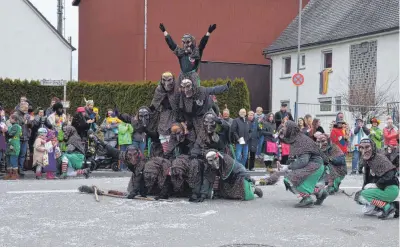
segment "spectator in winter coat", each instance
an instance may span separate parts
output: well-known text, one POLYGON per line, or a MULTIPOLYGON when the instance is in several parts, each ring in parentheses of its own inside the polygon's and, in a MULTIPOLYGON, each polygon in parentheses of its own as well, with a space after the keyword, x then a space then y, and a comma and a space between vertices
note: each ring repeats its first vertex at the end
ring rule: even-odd
POLYGON ((375 118, 372 118, 370 122, 371 122, 372 126, 370 130, 370 138, 375 144, 377 149, 381 149, 382 148, 383 134, 381 129, 379 129, 379 127, 380 121, 375 118))
POLYGON ((7 120, 4 109, 3 110, 2 106, 0 102, 0 172, 5 172, 6 154, 6 144, 7 142, 6 137, 7 129, 8 129, 6 124, 7 120))
POLYGON ((310 137, 316 142, 317 138, 320 134, 324 134, 325 133, 323 128, 322 127, 319 119, 314 119, 312 123, 312 129, 310 133, 310 137))
POLYGON ((384 139, 384 143, 385 147, 389 146, 389 145, 393 146, 397 146, 398 144, 397 139, 398 141, 399 136, 398 132, 394 127, 392 118, 388 118, 387 121, 387 125, 383 130, 384 139))
POLYGON ((53 113, 56 111, 53 108, 54 104, 61 101, 60 100, 60 99, 56 97, 53 97, 51 100, 51 102, 50 107, 47 108, 45 112, 45 116, 48 117, 53 113))
POLYGON ((248 166, 247 166, 250 171, 254 171, 255 157, 259 143, 260 136, 260 132, 262 128, 261 126, 260 128, 258 121, 255 117, 255 115, 253 111, 249 111, 248 113, 248 117, 247 117, 249 125, 249 138, 248 143, 250 156, 248 162, 248 166))
POLYGON ((287 104, 282 102, 280 111, 276 112, 275 115, 275 121, 278 128, 281 124, 284 117, 288 116, 288 119, 292 121, 293 121, 293 118, 290 112, 287 111, 287 104))
MULTIPOLYGON (((118 126, 118 143, 120 147, 120 151, 124 152, 126 151, 128 146, 132 144, 132 140, 133 128, 131 124, 122 122, 118 126)), ((127 166, 121 160, 120 165, 120 170, 127 170, 127 166)))
POLYGON ((94 119, 87 119, 86 116, 86 112, 84 107, 78 107, 76 113, 73 118, 72 123, 71 125, 75 128, 82 141, 86 141, 88 136, 88 130, 90 129, 90 125, 94 122, 94 119))
MULTIPOLYGON (((254 116, 254 117, 258 122, 258 123, 260 126, 261 124, 260 129, 262 129, 262 125, 264 124, 265 120, 265 114, 263 114, 263 110, 262 107, 258 107, 256 108, 256 112, 254 116)), ((261 151, 264 141, 264 136, 260 135, 259 140, 259 142, 257 148, 256 158, 262 159, 261 158, 261 151)))
MULTIPOLYGON (((6 177, 5 175, 4 180, 14 180, 19 179, 18 170, 18 156, 21 154, 20 149, 20 138, 23 134, 21 126, 18 124, 19 120, 19 118, 16 114, 12 114, 9 119, 11 126, 8 127, 7 133, 9 140, 8 138, 7 151, 7 158, 8 164, 6 177)), ((21 103, 21 109, 25 109, 21 103)), ((23 172, 23 170, 20 171, 23 172)))
POLYGON ((100 127, 102 132, 104 133, 104 142, 114 148, 117 146, 118 132, 118 126, 122 121, 117 118, 114 113, 110 108, 107 112, 107 116, 104 120, 100 127))
POLYGON ((27 102, 27 97, 24 95, 23 94, 20 98, 20 102, 15 108, 16 111, 19 110, 21 103, 26 102, 27 102))
POLYGON ((274 115, 273 113, 269 113, 266 117, 267 118, 265 122, 264 123, 262 132, 261 132, 263 136, 265 141, 263 146, 262 153, 265 153, 263 160, 268 172, 272 173, 272 164, 278 154, 278 147, 276 144, 276 149, 273 149, 273 151, 267 151, 267 147, 269 142, 277 144, 276 143, 278 142, 277 138, 278 136, 276 133, 276 124, 274 120, 274 115))
POLYGON ((18 121, 18 125, 22 127, 22 135, 20 138, 20 152, 18 160, 19 166, 19 174, 22 178, 24 175, 24 168, 25 160, 28 148, 29 148, 29 140, 30 140, 32 124, 35 116, 31 116, 28 114, 28 110, 29 106, 28 102, 21 102, 19 106, 19 110, 16 110, 14 114, 17 116, 18 121))
POLYGON ((347 152, 346 140, 345 139, 343 133, 343 126, 342 128, 343 121, 339 120, 331 131, 330 138, 333 144, 337 145, 344 154, 348 153, 347 152))
POLYGON ((309 137, 311 138, 312 136, 313 130, 314 132, 313 127, 312 122, 313 124, 313 119, 311 115, 309 114, 307 114, 306 116, 305 114, 304 121, 305 130, 304 134, 309 137))
POLYGON ((351 145, 350 150, 352 153, 352 170, 351 174, 356 174, 358 168, 359 175, 360 174, 362 174, 362 168, 359 168, 358 164, 359 164, 360 157, 360 153, 358 147, 362 139, 368 139, 368 134, 369 136, 370 132, 367 127, 364 126, 364 122, 363 120, 358 118, 356 121, 355 127, 352 129, 351 134, 351 145))
POLYGON ((39 107, 37 110, 36 116, 32 122, 31 135, 29 142, 29 144, 30 152, 33 153, 34 152, 34 148, 33 146, 36 139, 37 133, 39 129, 43 127, 47 129, 52 129, 52 126, 47 117, 45 116, 44 111, 43 109, 39 107))
POLYGON ((302 133, 307 134, 307 131, 308 129, 305 124, 304 118, 298 118, 298 120, 297 124, 299 128, 302 133))
POLYGON ((246 110, 242 108, 239 112, 239 117, 233 120, 231 127, 231 129, 232 135, 236 144, 236 160, 245 167, 248 156, 248 142, 250 137, 249 136, 249 124, 247 119, 246 118, 246 110))

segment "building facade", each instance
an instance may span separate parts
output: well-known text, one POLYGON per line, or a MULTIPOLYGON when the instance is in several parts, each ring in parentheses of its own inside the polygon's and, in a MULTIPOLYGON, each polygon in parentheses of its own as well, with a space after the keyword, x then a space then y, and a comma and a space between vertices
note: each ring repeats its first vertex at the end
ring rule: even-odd
POLYGON ((13 0, 11 1, 0 1, 0 28, 2 37, 0 40, 0 77, 3 78, 35 80, 47 79, 58 80, 70 80, 71 76, 71 67, 72 51, 76 49, 70 45, 57 31, 41 13, 27 0, 13 0))
MULTIPOLYGON (((298 11, 298 2, 291 0, 254 0, 250 1, 240 0, 204 0, 198 1, 176 0, 167 1, 163 0, 120 0, 116 1, 102 0, 74 0, 73 4, 79 7, 79 79, 85 81, 115 81, 130 82, 158 80, 163 71, 171 71, 175 74, 179 74, 179 64, 174 54, 169 50, 162 33, 159 29, 159 24, 163 23, 174 40, 179 46, 182 34, 189 33, 195 36, 198 42, 207 31, 210 24, 217 23, 217 29, 213 32, 205 49, 202 60, 208 63, 217 63, 213 68, 223 67, 214 70, 206 65, 200 66, 200 78, 231 78, 236 77, 235 70, 241 66, 248 68, 250 64, 258 71, 264 70, 264 73, 260 73, 258 82, 251 82, 251 70, 242 70, 250 72, 239 75, 247 80, 249 85, 254 84, 250 91, 252 107, 260 105, 266 109, 270 108, 269 96, 269 86, 268 62, 262 54, 262 49, 273 42, 296 15, 298 11), (264 97, 256 97, 256 88, 263 89, 265 93, 264 97), (144 43, 146 38, 146 50, 144 43), (145 29, 145 19, 147 25, 145 29)), ((303 1, 304 5, 309 1, 303 1)))
MULTIPOLYGON (((335 4, 341 4, 340 1, 321 1, 310 1, 309 5, 305 7, 302 14, 305 21, 302 34, 305 36, 301 43, 300 62, 300 72, 304 77, 304 84, 299 86, 298 109, 298 117, 309 113, 320 119, 324 127, 327 128, 338 112, 343 110, 349 123, 353 123, 354 118, 359 117, 366 119, 374 115, 383 119, 388 114, 386 110, 387 104, 398 98, 399 86, 399 59, 398 0, 396 9, 396 1, 387 1, 380 13, 376 16, 374 3, 360 9, 357 5, 358 0, 345 1, 350 5, 344 14, 342 8, 333 8, 335 4), (323 11, 331 12, 333 9, 340 9, 330 15, 335 16, 335 20, 318 20, 317 16, 324 16, 323 11), (365 19, 359 19, 358 12, 363 13, 372 23, 363 23, 365 19), (353 18, 347 22, 339 18, 348 18, 347 11, 352 13, 353 18), (308 30, 313 30, 312 34, 308 34, 308 30), (322 30, 317 25, 328 29, 322 30)), ((277 110, 282 102, 287 102, 294 112, 296 97, 296 87, 292 81, 292 77, 297 71, 297 58, 296 41, 288 43, 289 35, 293 38, 297 36, 297 17, 280 36, 265 52, 273 60, 272 79, 272 108, 277 110)))

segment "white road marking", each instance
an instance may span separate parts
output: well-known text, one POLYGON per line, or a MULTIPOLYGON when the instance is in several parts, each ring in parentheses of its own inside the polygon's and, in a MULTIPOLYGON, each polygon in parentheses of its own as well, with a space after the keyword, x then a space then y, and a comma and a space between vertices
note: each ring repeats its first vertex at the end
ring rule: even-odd
POLYGON ((76 189, 72 190, 35 190, 13 191, 9 191, 5 193, 12 194, 32 194, 49 193, 76 193, 80 192, 76 189))

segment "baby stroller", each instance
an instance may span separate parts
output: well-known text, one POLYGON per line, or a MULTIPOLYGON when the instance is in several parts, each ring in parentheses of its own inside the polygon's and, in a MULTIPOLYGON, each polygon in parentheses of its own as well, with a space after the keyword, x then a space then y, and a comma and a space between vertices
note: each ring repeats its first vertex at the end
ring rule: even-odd
MULTIPOLYGON (((91 151, 87 153, 88 158, 87 159, 90 165, 90 170, 92 171, 100 169, 111 169, 114 171, 119 171, 119 160, 111 157, 107 155, 107 152, 104 147, 100 145, 93 142, 91 144, 93 149, 88 149, 91 151)), ((93 132, 89 131, 89 135, 93 135, 97 137, 97 135, 93 132)))

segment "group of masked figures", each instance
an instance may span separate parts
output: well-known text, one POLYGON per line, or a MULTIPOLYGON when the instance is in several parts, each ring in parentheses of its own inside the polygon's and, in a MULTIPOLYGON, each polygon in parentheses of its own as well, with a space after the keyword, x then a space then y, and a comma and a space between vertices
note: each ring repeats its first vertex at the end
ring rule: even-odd
POLYGON ((159 84, 156 89, 150 106, 141 106, 135 115, 131 115, 124 113, 118 114, 118 118, 125 122, 134 124, 136 130, 144 133, 143 142, 147 143, 147 152, 145 156, 139 146, 129 145, 125 151, 121 151, 103 143, 93 132, 88 136, 97 146, 101 146, 110 157, 117 158, 128 167, 132 174, 127 191, 128 198, 132 199, 138 196, 154 195, 158 199, 166 199, 172 196, 179 197, 188 197, 191 202, 201 202, 206 199, 221 198, 244 200, 252 200, 257 195, 262 198, 262 191, 255 184, 243 165, 239 163, 226 152, 226 148, 229 142, 222 133, 229 129, 229 125, 218 117, 219 111, 212 97, 228 91, 231 85, 230 81, 225 85, 210 87, 200 86, 200 80, 197 71, 203 52, 210 35, 216 28, 215 24, 209 26, 208 31, 201 40, 198 47, 194 37, 189 34, 185 34, 182 39, 182 47, 178 46, 167 32, 164 25, 160 23, 160 28, 169 47, 178 58, 181 70, 178 79, 170 72, 163 73, 159 84))
MULTIPOLYGON (((347 168, 345 156, 339 147, 331 142, 328 135, 324 134, 319 135, 316 143, 311 139, 301 132, 297 125, 292 121, 287 121, 282 129, 280 130, 279 137, 282 141, 290 145, 290 152, 288 165, 282 165, 280 173, 284 175, 284 182, 286 189, 302 198, 296 207, 307 207, 313 205, 321 205, 330 194, 334 194, 339 191, 339 187, 341 182, 347 173, 347 168)), ((362 139, 359 146, 361 154, 360 167, 364 169, 364 181, 362 189, 356 193, 354 200, 363 206, 363 213, 367 215, 375 215, 382 219, 386 219, 390 217, 398 218, 399 214, 399 203, 396 199, 399 193, 398 166, 398 157, 388 156, 377 150, 375 143, 370 138, 362 139)), ((273 175, 269 178, 273 181, 273 175)))

